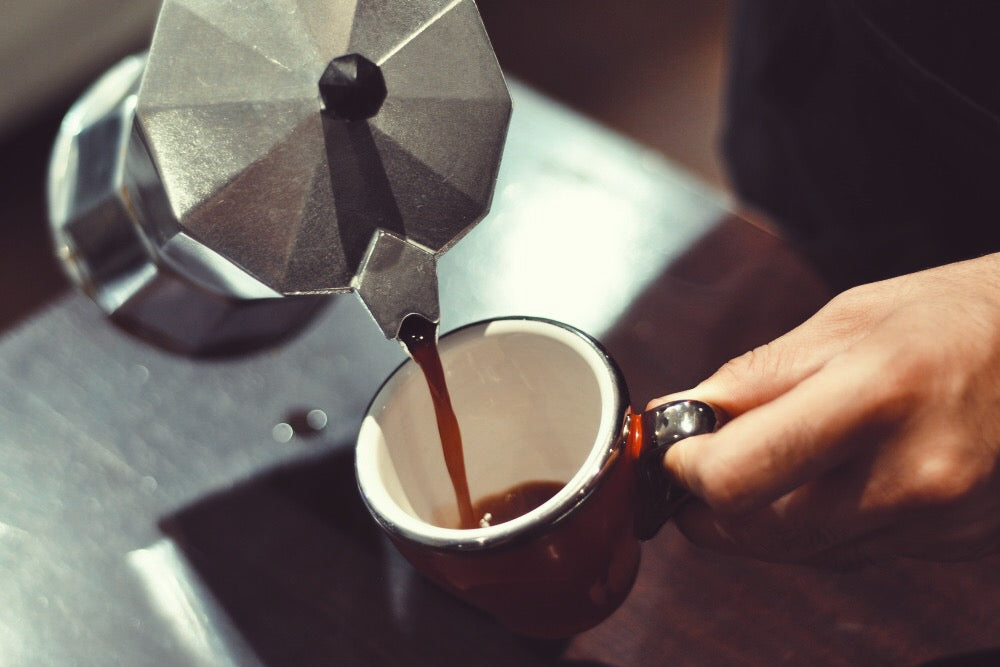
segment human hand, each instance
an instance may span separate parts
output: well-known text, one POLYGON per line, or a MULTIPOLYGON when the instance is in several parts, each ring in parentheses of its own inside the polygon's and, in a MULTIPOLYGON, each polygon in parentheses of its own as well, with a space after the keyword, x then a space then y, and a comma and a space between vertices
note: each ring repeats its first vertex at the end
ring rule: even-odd
POLYGON ((681 441, 668 450, 663 464, 700 500, 687 504, 675 518, 680 530, 697 544, 766 560, 827 565, 853 565, 904 556, 936 560, 971 559, 1000 550, 1000 253, 856 288, 839 295, 806 322, 785 335, 730 362, 696 388, 652 401, 650 407, 677 398, 697 399, 717 405, 731 418, 718 432, 681 441))

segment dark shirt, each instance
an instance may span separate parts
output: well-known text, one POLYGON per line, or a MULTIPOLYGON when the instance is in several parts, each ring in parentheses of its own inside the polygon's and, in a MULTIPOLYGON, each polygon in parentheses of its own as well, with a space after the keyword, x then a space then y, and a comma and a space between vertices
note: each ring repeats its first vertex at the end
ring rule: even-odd
POLYGON ((766 212, 838 288, 1000 250, 1000 61, 1000 0, 738 0, 735 10, 724 150, 734 187, 744 200, 766 212))

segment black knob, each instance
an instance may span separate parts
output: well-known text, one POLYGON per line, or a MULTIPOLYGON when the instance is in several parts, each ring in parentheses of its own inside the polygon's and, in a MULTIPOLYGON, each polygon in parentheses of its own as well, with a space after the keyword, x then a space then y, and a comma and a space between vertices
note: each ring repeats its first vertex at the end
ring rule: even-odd
POLYGON ((387 95, 386 85, 380 68, 365 57, 358 54, 348 54, 331 60, 319 82, 320 94, 324 104, 323 113, 330 117, 338 120, 353 121, 369 119, 378 112, 387 95))

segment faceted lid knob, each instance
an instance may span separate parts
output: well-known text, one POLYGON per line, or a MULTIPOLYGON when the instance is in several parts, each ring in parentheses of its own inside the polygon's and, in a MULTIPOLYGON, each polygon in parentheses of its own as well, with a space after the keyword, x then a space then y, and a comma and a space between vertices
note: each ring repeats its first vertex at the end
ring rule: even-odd
POLYGON ((332 59, 319 80, 320 95, 324 103, 324 113, 331 118, 348 121, 366 120, 375 116, 378 112, 387 96, 387 88, 380 68, 365 57, 358 54, 352 53, 332 59))

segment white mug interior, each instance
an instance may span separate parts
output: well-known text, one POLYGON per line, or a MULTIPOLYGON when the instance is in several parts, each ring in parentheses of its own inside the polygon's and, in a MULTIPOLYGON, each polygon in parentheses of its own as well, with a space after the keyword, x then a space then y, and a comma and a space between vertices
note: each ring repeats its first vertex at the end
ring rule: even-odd
POLYGON ((357 441, 356 464, 359 486, 370 511, 386 530, 412 541, 447 548, 482 548, 505 540, 533 525, 558 520, 590 493, 599 481, 620 439, 628 397, 618 370, 602 349, 587 336, 565 325, 537 319, 502 319, 471 325, 440 338, 439 349, 452 402, 462 435, 470 493, 473 501, 530 481, 556 481, 566 484, 556 496, 538 508, 514 520, 489 527, 464 530, 448 527, 458 525, 457 501, 445 463, 429 390, 419 367, 411 360, 402 365, 380 389, 363 420, 357 441))

